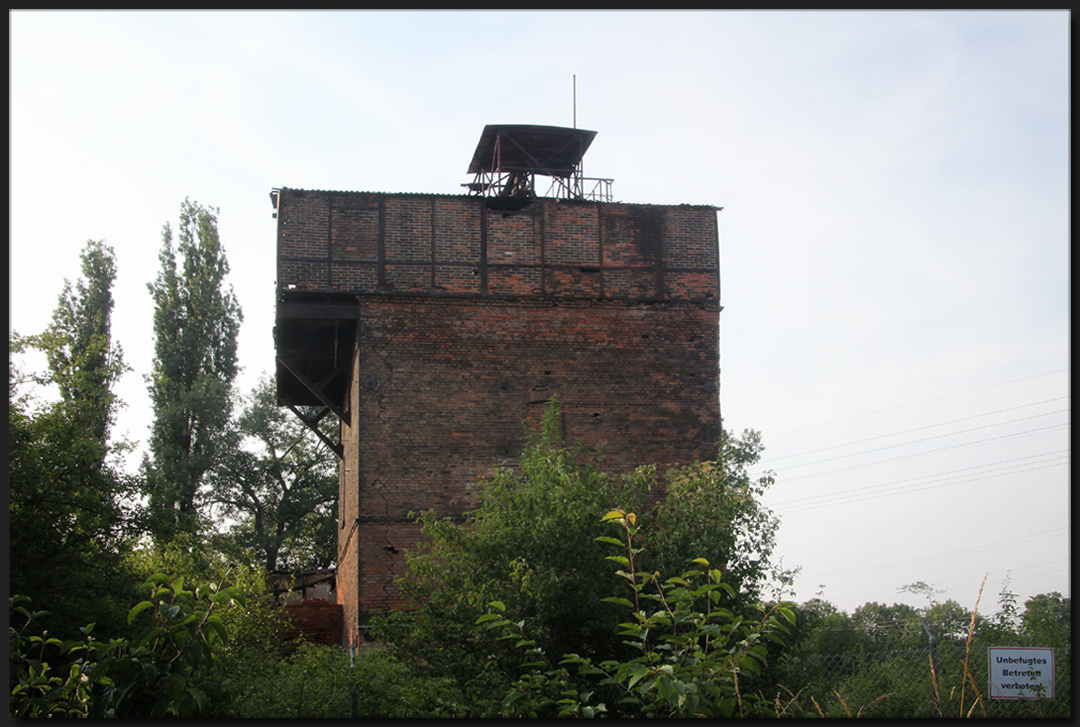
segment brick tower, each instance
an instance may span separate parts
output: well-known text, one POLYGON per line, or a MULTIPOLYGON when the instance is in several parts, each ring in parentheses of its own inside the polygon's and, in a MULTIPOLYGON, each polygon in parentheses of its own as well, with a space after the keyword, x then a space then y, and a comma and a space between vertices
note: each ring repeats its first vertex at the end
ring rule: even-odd
POLYGON ((372 614, 402 605, 392 580, 404 572, 404 556, 421 534, 410 513, 433 509, 441 516, 461 517, 476 505, 477 483, 520 455, 524 420, 538 418, 546 401, 556 394, 564 404, 563 434, 569 443, 606 446, 605 465, 615 472, 651 462, 662 466, 714 457, 721 428, 718 389, 719 256, 715 206, 625 204, 610 202, 610 181, 581 177, 581 158, 596 132, 557 127, 487 126, 474 156, 467 195, 447 195, 276 189, 271 194, 277 217, 277 300, 275 335, 279 402, 291 407, 317 405, 340 421, 340 440, 327 442, 341 457, 337 594, 345 615, 345 644, 357 644, 372 614), (535 175, 551 177, 555 196, 534 193, 535 175))

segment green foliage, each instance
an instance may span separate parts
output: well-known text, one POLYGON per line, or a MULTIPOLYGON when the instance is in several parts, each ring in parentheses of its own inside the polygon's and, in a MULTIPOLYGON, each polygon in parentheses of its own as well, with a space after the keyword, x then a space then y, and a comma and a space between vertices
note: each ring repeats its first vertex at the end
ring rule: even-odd
POLYGON ((232 603, 229 608, 220 614, 230 634, 230 639, 218 652, 225 662, 235 657, 242 657, 247 650, 264 651, 280 649, 280 633, 284 624, 282 609, 271 602, 266 593, 266 573, 263 569, 229 561, 208 543, 194 536, 181 534, 167 544, 148 543, 132 553, 131 561, 135 570, 144 580, 156 573, 163 573, 172 578, 183 578, 189 582, 212 582, 232 588, 242 596, 232 603))
POLYGON ((109 429, 119 404, 111 388, 126 369, 120 348, 111 342, 112 285, 117 274, 112 249, 90 240, 81 253, 83 275, 74 285, 66 279, 49 328, 39 335, 24 337, 12 332, 9 338, 9 405, 8 448, 10 588, 51 607, 55 632, 71 639, 86 617, 113 628, 122 623, 130 591, 120 555, 128 546, 134 512, 127 504, 137 483, 122 474, 114 460, 128 445, 109 442, 109 429), (42 352, 49 366, 45 372, 25 373, 17 363, 29 351, 42 352))
MULTIPOLYGON (((606 556, 620 568, 616 574, 630 585, 633 600, 618 595, 602 599, 631 611, 631 619, 619 624, 619 635, 636 655, 628 659, 598 659, 567 653, 555 668, 535 641, 526 637, 525 621, 514 622, 503 617, 505 603, 492 602, 493 611, 478 618, 477 625, 504 631, 503 639, 513 640, 518 648, 526 648, 535 660, 525 665, 529 672, 519 678, 502 703, 501 716, 545 716, 554 710, 558 716, 723 717, 772 715, 770 703, 759 695, 740 691, 740 675, 759 673, 767 660, 763 640, 787 630, 777 617, 762 607, 762 620, 749 619, 721 606, 721 594, 734 597, 734 589, 722 580, 722 574, 701 557, 692 562, 697 567, 665 580, 659 572, 638 571, 642 549, 633 545, 640 530, 635 514, 615 509, 602 519, 623 527, 622 539, 602 535, 596 541, 620 547, 627 555, 606 556)), ((796 615, 786 606, 773 609, 793 625, 796 615)))
POLYGON ((326 567, 335 562, 337 549, 334 508, 338 496, 337 457, 295 416, 277 405, 274 382, 264 376, 249 397, 235 424, 239 446, 222 453, 217 465, 206 474, 211 500, 223 507, 222 514, 237 523, 228 533, 218 539, 221 549, 234 552, 252 552, 270 573, 280 568, 303 569, 326 567))
POLYGON ((362 650, 353 661, 341 647, 302 643, 293 655, 287 658, 248 664, 251 669, 235 695, 228 711, 220 716, 267 718, 346 718, 352 716, 367 718, 410 718, 467 716, 469 709, 450 679, 431 679, 416 675, 402 663, 380 649, 362 650))
MULTIPOLYGON (((596 541, 596 522, 611 510, 642 512, 658 482, 654 467, 644 467, 622 476, 603 472, 601 455, 566 447, 559 436, 560 404, 552 400, 538 432, 528 431, 519 467, 501 469, 482 488, 480 504, 463 525, 427 512, 419 517, 428 543, 409 554, 410 577, 402 585, 415 602, 415 610, 388 615, 377 622, 376 634, 401 658, 414 657, 426 674, 454 676, 465 691, 480 701, 506 688, 526 658, 521 651, 472 627, 493 600, 505 604, 507 620, 529 623, 530 636, 546 654, 576 653, 595 660, 630 658, 633 654, 617 630, 623 606, 606 599, 621 582, 614 564, 605 558, 607 545, 596 541)), ((768 562, 776 522, 755 500, 771 479, 752 481, 745 472, 760 454, 760 442, 752 432, 738 439, 726 434, 718 461, 672 470, 663 505, 639 518, 650 527, 637 536, 648 539, 642 570, 681 574, 701 550, 721 566, 732 590, 718 589, 723 606, 739 614, 754 612, 755 593, 774 573, 768 562)))
POLYGON ((650 472, 642 470, 623 479, 607 475, 582 451, 563 447, 557 431, 558 402, 548 408, 541 432, 528 434, 519 469, 502 468, 484 485, 479 509, 471 514, 465 526, 427 511, 420 518, 428 542, 409 554, 410 579, 402 585, 417 603, 415 611, 392 614, 378 624, 379 635, 402 659, 410 655, 420 659, 432 674, 455 676, 483 695, 499 687, 522 659, 520 653, 476 632, 472 625, 491 600, 502 600, 516 618, 528 618, 537 640, 552 653, 593 650, 607 652, 620 646, 609 625, 617 621, 619 609, 602 601, 604 585, 614 583, 614 568, 604 560, 602 546, 594 541, 596 519, 619 504, 638 505, 651 482, 650 472))
POLYGON ((73 404, 71 411, 89 431, 90 436, 97 441, 106 442, 118 403, 111 387, 129 367, 123 365, 121 346, 113 343, 111 333, 111 315, 114 305, 111 289, 117 275, 113 250, 99 241, 87 241, 81 254, 82 276, 74 286, 66 278, 49 332, 41 339, 54 383, 58 386, 63 400, 73 404))
POLYGON ((722 432, 717 459, 674 468, 668 474, 665 500, 649 517, 651 567, 666 573, 678 572, 693 558, 703 557, 720 567, 735 593, 733 597, 752 604, 763 597, 762 590, 767 583, 788 584, 793 576, 771 562, 779 521, 758 500, 774 480, 771 472, 753 480, 747 470, 759 460, 763 448, 759 433, 747 429, 738 439, 729 432, 722 432))
POLYGON ((1038 594, 1025 602, 1025 610, 1021 617, 1022 631, 1028 646, 1042 646, 1047 645, 1071 648, 1071 598, 1063 597, 1058 591, 1047 594, 1038 594))
POLYGON ((228 632, 218 612, 243 596, 237 589, 210 584, 186 591, 183 577, 172 579, 164 574, 155 574, 139 588, 148 597, 131 608, 127 620, 138 629, 133 639, 112 639, 106 643, 93 638, 94 623, 82 628, 83 640, 63 641, 47 635, 30 635, 31 626, 48 612, 30 612, 28 599, 17 595, 11 599, 12 619, 24 618, 21 628, 9 627, 14 686, 11 693, 11 715, 19 717, 66 716, 136 717, 194 716, 208 706, 204 686, 218 661, 215 648, 228 639, 228 632), (68 664, 65 670, 54 674, 50 659, 68 664))
POLYGON ((89 717, 93 705, 92 682, 83 672, 82 665, 86 660, 80 654, 92 657, 99 649, 90 635, 93 625, 82 628, 84 641, 65 641, 49 636, 47 631, 39 635, 30 635, 28 631, 33 622, 49 615, 46 611, 31 612, 28 608, 32 603, 28 597, 17 595, 9 599, 10 620, 12 624, 9 628, 9 653, 11 665, 10 717, 61 716, 89 717), (55 669, 46 659, 46 648, 54 651, 66 661, 73 661, 67 669, 55 669), (20 629, 15 629, 14 622, 21 617, 25 621, 20 629))
POLYGON ((225 435, 232 404, 232 384, 237 372, 237 338, 242 314, 234 293, 223 288, 229 267, 218 237, 216 211, 185 200, 181 207, 178 241, 174 249, 172 230, 167 223, 164 228, 158 278, 148 286, 155 303, 154 320, 155 354, 149 388, 155 416, 149 445, 154 458, 146 463, 147 486, 155 519, 152 526, 158 539, 169 539, 179 530, 197 532, 199 525, 198 498, 204 475, 215 463, 219 452, 232 446, 225 435), (177 253, 184 259, 178 270, 177 253))
POLYGON ((90 422, 100 421, 97 404, 111 397, 105 389, 91 389, 92 377, 82 375, 85 355, 75 355, 70 337, 54 330, 28 339, 13 333, 10 339, 8 457, 9 588, 50 607, 55 633, 65 638, 76 638, 80 626, 90 619, 112 630, 121 628, 133 582, 120 554, 129 547, 133 514, 122 505, 135 489, 135 483, 113 464, 111 444, 97 436, 90 422), (72 365, 57 372, 26 376, 13 359, 34 347, 52 357, 67 356, 72 365), (71 392, 77 380, 79 393, 41 402, 31 385, 56 385, 71 392))
POLYGON ((937 591, 921 581, 900 590, 927 596, 927 605, 919 609, 905 604, 866 603, 850 615, 819 599, 810 601, 797 608, 798 618, 793 647, 780 659, 778 681, 787 702, 784 712, 794 716, 922 717, 942 716, 1043 717, 1071 716, 1071 625, 1068 598, 1046 593, 1028 600, 1022 613, 1016 606, 1018 599, 1006 583, 999 597, 999 612, 987 619, 951 600, 936 602, 937 591), (987 648, 991 646, 1039 646, 1055 648, 1056 696, 1054 700, 987 700, 987 648), (928 627, 935 637, 935 671, 931 671, 928 627), (1048 619, 1042 618, 1046 607, 1055 615, 1048 619), (1048 630, 1037 626, 1048 622, 1055 625, 1048 630))
POLYGON ((167 543, 149 543, 131 554, 135 569, 146 579, 155 573, 163 573, 172 578, 182 577, 189 582, 213 582, 231 587, 241 596, 219 614, 229 634, 229 640, 218 645, 215 653, 220 661, 215 667, 213 677, 204 687, 209 704, 205 716, 228 716, 235 712, 235 702, 245 691, 249 682, 263 672, 267 665, 281 661, 284 646, 283 633, 288 624, 283 609, 271 602, 266 593, 266 571, 257 567, 239 567, 231 563, 208 543, 197 537, 182 533, 167 543))

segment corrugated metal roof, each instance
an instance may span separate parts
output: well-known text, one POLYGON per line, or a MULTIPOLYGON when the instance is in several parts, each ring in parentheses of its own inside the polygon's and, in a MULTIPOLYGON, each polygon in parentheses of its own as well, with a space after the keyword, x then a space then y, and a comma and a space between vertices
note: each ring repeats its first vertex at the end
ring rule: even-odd
POLYGON ((487 125, 484 129, 468 170, 469 174, 517 170, 550 176, 569 177, 576 168, 598 132, 581 129, 551 126, 527 125, 487 125))
MULTIPOLYGON (((292 192, 309 192, 317 194, 362 194, 415 197, 465 198, 484 199, 470 194, 461 194, 426 192, 399 192, 368 190, 338 190, 282 187, 274 187, 270 194, 272 203, 278 191, 286 189, 292 192)), ((560 204, 591 204, 630 205, 644 207, 700 207, 720 210, 724 208, 711 204, 698 204, 682 203, 672 204, 650 203, 639 203, 622 201, 606 202, 600 202, 593 200, 572 200, 564 198, 558 198, 560 204)), ((537 197, 536 201, 555 200, 555 197, 537 197)))

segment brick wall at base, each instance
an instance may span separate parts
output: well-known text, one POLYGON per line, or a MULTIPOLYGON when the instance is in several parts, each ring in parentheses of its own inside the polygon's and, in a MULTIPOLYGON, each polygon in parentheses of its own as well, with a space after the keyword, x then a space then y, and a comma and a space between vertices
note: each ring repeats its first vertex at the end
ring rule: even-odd
POLYGON ((286 630, 284 637, 290 640, 303 636, 307 641, 318 644, 341 645, 343 637, 343 605, 320 599, 309 599, 290 603, 283 606, 292 628, 286 630))

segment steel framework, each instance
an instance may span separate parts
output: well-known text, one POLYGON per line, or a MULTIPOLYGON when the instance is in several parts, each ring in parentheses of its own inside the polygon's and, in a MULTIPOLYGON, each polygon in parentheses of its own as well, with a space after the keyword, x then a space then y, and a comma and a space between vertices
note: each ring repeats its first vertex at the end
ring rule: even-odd
POLYGON ((462 184, 473 194, 480 196, 525 199, 536 197, 536 175, 547 176, 552 180, 546 196, 567 199, 611 202, 612 179, 583 177, 582 157, 596 135, 595 131, 550 126, 488 125, 484 130, 473 157, 468 173, 473 175, 473 182, 462 184))

